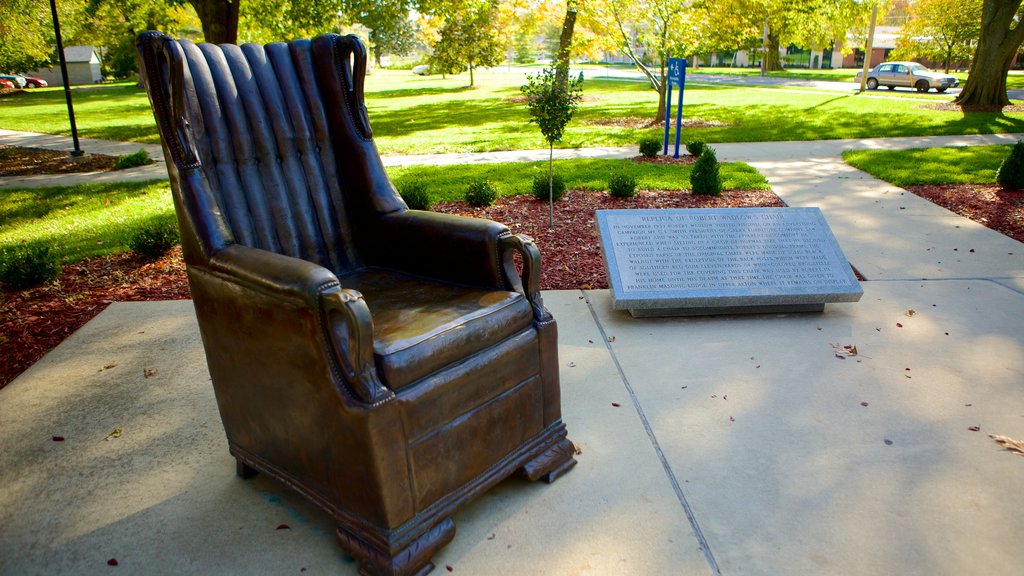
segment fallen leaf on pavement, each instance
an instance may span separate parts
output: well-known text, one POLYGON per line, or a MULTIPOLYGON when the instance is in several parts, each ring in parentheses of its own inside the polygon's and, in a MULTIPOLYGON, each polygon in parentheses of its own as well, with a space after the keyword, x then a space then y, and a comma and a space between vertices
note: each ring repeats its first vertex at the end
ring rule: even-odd
POLYGON ((971 425, 968 429, 971 431, 977 432, 980 431, 980 426, 976 425, 972 426, 971 425))
POLYGON ((122 433, 122 428, 118 427, 111 432, 107 436, 104 440, 109 440, 113 438, 117 438, 121 437, 122 433))
POLYGON ((1024 455, 1024 441, 1015 440, 1009 437, 989 433, 988 436, 1003 447, 1005 449, 1009 451, 1014 452, 1020 455, 1024 455))
POLYGON ((913 309, 908 309, 905 313, 905 315, 909 317, 913 317, 916 313, 917 312, 913 309))
POLYGON ((838 355, 841 355, 849 357, 856 356, 859 354, 856 345, 842 345, 837 343, 831 345, 838 355))
POLYGON ((144 369, 144 376, 145 378, 149 378, 154 376, 157 374, 157 370, 153 369, 144 369))

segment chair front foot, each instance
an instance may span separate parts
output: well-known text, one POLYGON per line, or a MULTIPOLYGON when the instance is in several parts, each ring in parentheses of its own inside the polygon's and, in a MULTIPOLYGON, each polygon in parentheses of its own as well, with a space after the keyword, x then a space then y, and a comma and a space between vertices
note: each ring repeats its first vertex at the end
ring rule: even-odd
POLYGON ((535 458, 521 467, 518 472, 522 476, 531 481, 543 480, 548 483, 553 482, 573 468, 577 462, 574 458, 575 449, 571 441, 563 437, 535 458))
POLYGON ((434 569, 434 565, 430 560, 435 553, 450 542, 456 533, 454 523, 450 518, 446 518, 409 543, 392 556, 387 550, 382 550, 365 542, 364 540, 340 527, 335 531, 340 544, 359 564, 361 576, 424 576, 434 569))
POLYGON ((250 479, 258 474, 258 470, 250 466, 240 459, 236 457, 236 475, 243 479, 250 479))

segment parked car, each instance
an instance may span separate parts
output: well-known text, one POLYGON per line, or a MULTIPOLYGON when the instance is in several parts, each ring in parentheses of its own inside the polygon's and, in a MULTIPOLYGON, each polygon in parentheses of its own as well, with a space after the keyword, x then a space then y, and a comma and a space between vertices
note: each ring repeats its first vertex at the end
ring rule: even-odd
MULTIPOLYGON (((918 92, 926 92, 930 89, 934 89, 939 93, 945 92, 948 88, 957 86, 959 82, 954 76, 933 71, 916 62, 887 62, 880 64, 868 71, 866 86, 872 90, 884 85, 891 90, 898 86, 915 88, 918 92)), ((862 72, 858 72, 855 79, 857 83, 861 82, 862 72)))
POLYGON ((0 88, 14 90, 16 85, 9 80, 0 77, 0 88))
POLYGON ((430 66, 425 64, 414 66, 411 70, 414 74, 421 75, 428 75, 430 72, 430 66))
POLYGON ((25 77, 26 83, 26 88, 32 88, 45 87, 49 84, 44 80, 40 78, 32 77, 25 77))
POLYGON ((17 88, 24 88, 26 84, 26 80, 24 77, 16 75, 0 75, 0 79, 8 80, 10 82, 17 88))

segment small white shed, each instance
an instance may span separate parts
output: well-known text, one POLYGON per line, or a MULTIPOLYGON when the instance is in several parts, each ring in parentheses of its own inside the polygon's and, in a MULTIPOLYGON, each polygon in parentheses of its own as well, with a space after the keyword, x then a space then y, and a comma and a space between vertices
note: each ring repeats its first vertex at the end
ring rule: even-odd
MULTIPOLYGON (((70 46, 63 48, 67 65, 69 85, 92 84, 99 82, 103 79, 100 67, 100 58, 93 46, 70 46)), ((29 73, 26 75, 42 78, 51 86, 59 86, 63 84, 59 63, 55 62, 51 68, 42 68, 29 73)))

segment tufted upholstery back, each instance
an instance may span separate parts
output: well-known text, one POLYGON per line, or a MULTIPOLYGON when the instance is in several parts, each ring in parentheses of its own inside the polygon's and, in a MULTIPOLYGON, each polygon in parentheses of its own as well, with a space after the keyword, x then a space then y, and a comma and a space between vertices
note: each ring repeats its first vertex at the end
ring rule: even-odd
POLYGON ((172 181, 188 211, 206 258, 225 244, 233 242, 315 262, 340 274, 360 265, 353 220, 405 208, 383 171, 372 139, 362 95, 366 51, 357 38, 328 35, 285 43, 234 45, 195 44, 147 32, 138 41, 144 76, 171 165, 172 181), (202 222, 205 217, 219 221, 202 222))

